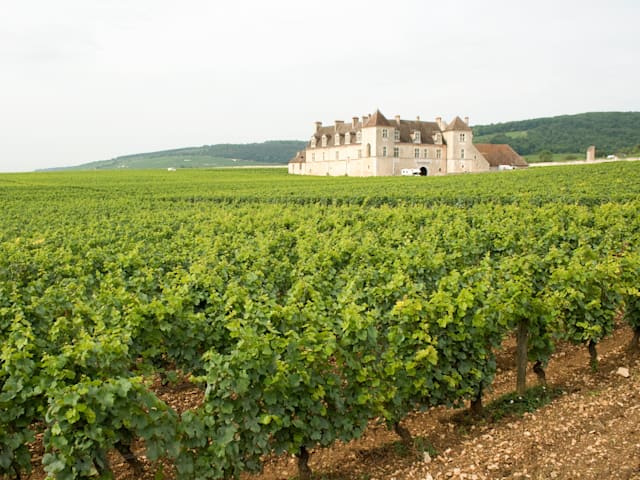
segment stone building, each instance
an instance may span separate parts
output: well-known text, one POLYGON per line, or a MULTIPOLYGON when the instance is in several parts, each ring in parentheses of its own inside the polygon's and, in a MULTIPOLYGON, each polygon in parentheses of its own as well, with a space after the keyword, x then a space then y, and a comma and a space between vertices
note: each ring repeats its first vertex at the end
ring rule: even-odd
POLYGON ((495 170, 522 168, 528 167, 527 161, 516 152, 513 149, 509 144, 475 144, 477 149, 489 163, 490 169, 495 170))
POLYGON ((419 117, 414 120, 405 120, 397 116, 391 121, 378 110, 372 115, 353 118, 351 122, 337 121, 332 126, 323 126, 321 122, 316 122, 315 129, 306 148, 289 161, 289 173, 305 175, 360 176, 389 176, 405 174, 436 175, 490 171, 490 164, 473 143, 473 135, 467 119, 456 117, 448 124, 439 117, 433 122, 422 121, 419 117))

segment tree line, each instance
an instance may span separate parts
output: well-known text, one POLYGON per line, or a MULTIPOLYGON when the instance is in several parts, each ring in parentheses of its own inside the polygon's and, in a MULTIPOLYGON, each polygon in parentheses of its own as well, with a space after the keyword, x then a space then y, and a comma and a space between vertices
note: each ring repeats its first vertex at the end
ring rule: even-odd
POLYGON ((571 153, 584 152, 591 145, 595 145, 599 156, 611 154, 626 155, 640 152, 640 112, 592 112, 588 113, 552 117, 475 126, 473 129, 476 143, 508 144, 521 155, 535 154, 545 150, 555 153, 571 153))

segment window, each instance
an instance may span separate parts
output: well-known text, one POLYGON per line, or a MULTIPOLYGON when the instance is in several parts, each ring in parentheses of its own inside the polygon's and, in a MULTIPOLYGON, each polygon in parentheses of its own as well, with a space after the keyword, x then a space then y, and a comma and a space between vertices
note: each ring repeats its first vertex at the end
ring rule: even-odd
POLYGON ((322 159, 324 162, 325 158, 325 152, 322 152, 322 159))
POLYGON ((358 158, 362 158, 362 149, 358 149, 358 158))
POLYGON ((356 142, 360 143, 362 140, 362 136, 361 131, 358 131, 356 134, 356 142))
POLYGON ((387 155, 387 147, 385 146, 383 146, 382 155, 384 157, 388 156, 387 155))
POLYGON ((399 153, 399 149, 398 147, 394 147, 393 154, 394 157, 397 158, 400 156, 399 153))
POLYGON ((420 155, 420 150, 419 148, 415 148, 414 151, 414 158, 418 159, 420 155))
POLYGON ((335 154, 335 159, 338 160, 339 160, 339 151, 336 151, 335 154))
POLYGON ((397 143, 400 139, 400 131, 397 129, 395 129, 394 132, 394 139, 397 143))
POLYGON ((428 158, 428 150, 426 147, 424 150, 424 157, 425 159, 428 158))
POLYGON ((312 153, 312 157, 311 160, 314 161, 315 161, 315 153, 316 152, 312 153))
POLYGON ((465 158, 465 153, 464 149, 461 149, 460 154, 460 158, 463 159, 465 158))
POLYGON ((315 136, 313 138, 312 136, 311 142, 311 146, 312 148, 316 148, 317 140, 315 136))
POLYGON ((327 137, 326 135, 322 135, 322 140, 321 138, 322 146, 322 147, 326 147, 327 145, 327 137))
POLYGON ((421 133, 420 131, 416 131, 414 134, 414 143, 421 143, 421 133))
POLYGON ((437 149, 436 152, 436 157, 437 159, 441 159, 442 157, 442 151, 441 149, 437 149))
POLYGON ((385 129, 382 129, 382 138, 388 138, 388 131, 385 127, 385 129))
POLYGON ((465 133, 460 133, 459 138, 460 138, 460 142, 465 142, 466 137, 465 133))
POLYGON ((345 135, 345 144, 347 145, 351 143, 351 136, 349 132, 348 131, 345 135))
POLYGON ((340 144, 340 134, 336 134, 335 137, 334 144, 335 146, 339 146, 340 144))

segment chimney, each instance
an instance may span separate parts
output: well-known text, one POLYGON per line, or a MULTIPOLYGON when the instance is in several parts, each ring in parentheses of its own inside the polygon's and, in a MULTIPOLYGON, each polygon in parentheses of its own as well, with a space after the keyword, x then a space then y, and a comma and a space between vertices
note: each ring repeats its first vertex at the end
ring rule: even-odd
POLYGON ((322 126, 322 122, 318 121, 316 121, 315 124, 315 132, 317 133, 320 129, 322 126))
POLYGON ((352 127, 353 129, 357 128, 358 122, 358 117, 352 117, 352 127))
POLYGON ((362 122, 363 126, 368 122, 369 116, 367 115, 363 115, 362 118, 362 122))
POLYGON ((438 126, 441 131, 442 129, 442 117, 436 117, 436 119, 435 119, 438 126))
POLYGON ((468 127, 469 123, 469 118, 470 117, 466 116, 464 117, 464 121, 467 125, 468 127))
POLYGON ((395 115, 395 120, 397 125, 400 125, 400 115, 395 115))
POLYGON ((416 122, 420 122, 420 116, 416 116, 416 122))
POLYGON ((339 128, 343 123, 344 125, 344 121, 340 120, 335 120, 335 132, 338 132, 339 128))

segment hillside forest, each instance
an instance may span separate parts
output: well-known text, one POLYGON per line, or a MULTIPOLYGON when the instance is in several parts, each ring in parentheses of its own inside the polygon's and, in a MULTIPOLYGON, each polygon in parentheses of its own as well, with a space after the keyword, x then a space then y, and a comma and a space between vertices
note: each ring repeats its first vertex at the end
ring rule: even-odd
POLYGON ((557 153, 570 153, 585 152, 590 145, 595 145, 599 156, 614 154, 621 156, 637 154, 640 150, 640 112, 595 112, 575 115, 567 115, 477 126, 473 127, 475 143, 509 144, 521 155, 525 156, 546 151, 557 153))

